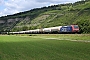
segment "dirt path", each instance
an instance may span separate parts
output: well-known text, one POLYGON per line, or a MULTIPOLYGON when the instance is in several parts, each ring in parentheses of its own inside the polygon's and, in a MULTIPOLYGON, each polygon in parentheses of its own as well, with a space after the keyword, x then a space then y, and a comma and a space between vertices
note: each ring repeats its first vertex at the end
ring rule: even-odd
POLYGON ((90 42, 90 40, 78 40, 66 39, 54 38, 44 38, 42 39, 54 40, 64 40, 77 42, 90 42))

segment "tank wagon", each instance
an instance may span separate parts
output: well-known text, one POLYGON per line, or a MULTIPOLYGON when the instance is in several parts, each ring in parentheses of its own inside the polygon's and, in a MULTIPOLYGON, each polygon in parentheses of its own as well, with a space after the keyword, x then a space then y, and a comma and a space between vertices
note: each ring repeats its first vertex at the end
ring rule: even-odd
POLYGON ((69 25, 67 26, 62 26, 52 27, 39 29, 31 30, 24 31, 14 32, 10 32, 8 33, 17 34, 35 34, 44 33, 42 34, 47 33, 79 33, 79 26, 77 25, 69 25))

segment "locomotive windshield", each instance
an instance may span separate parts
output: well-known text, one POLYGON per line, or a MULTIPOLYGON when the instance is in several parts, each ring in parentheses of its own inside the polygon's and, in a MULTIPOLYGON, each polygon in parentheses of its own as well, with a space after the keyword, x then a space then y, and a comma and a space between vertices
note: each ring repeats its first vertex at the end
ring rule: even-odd
POLYGON ((78 25, 75 25, 74 28, 77 29, 79 28, 78 25))

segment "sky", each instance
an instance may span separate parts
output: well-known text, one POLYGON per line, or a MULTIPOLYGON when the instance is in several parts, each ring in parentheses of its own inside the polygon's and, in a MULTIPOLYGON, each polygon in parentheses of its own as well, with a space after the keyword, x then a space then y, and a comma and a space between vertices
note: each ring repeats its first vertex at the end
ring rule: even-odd
POLYGON ((73 3, 77 1, 81 1, 79 0, 0 0, 0 17, 3 16, 11 15, 17 13, 26 11, 36 8, 40 8, 46 6, 54 5, 59 4, 69 3, 73 3))

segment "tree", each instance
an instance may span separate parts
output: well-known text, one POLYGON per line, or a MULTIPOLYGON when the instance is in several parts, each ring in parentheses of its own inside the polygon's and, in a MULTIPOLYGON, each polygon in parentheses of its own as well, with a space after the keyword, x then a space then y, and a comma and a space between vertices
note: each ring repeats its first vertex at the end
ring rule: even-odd
POLYGON ((80 32, 83 33, 90 33, 90 21, 88 20, 80 20, 75 22, 77 23, 75 24, 78 24, 80 28, 80 32))
POLYGON ((28 30, 28 27, 27 26, 23 26, 22 29, 22 31, 28 30))

